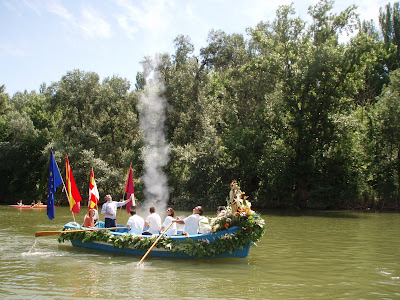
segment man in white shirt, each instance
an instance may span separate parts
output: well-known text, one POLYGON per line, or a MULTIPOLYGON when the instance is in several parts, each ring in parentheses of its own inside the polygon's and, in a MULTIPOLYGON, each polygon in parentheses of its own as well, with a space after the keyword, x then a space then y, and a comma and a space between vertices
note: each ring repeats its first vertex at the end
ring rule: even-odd
POLYGON ((155 207, 150 207, 149 212, 150 210, 150 215, 146 218, 145 227, 149 227, 149 232, 152 234, 159 234, 161 227, 161 219, 159 215, 155 212, 155 207))
POLYGON ((136 214, 136 208, 132 208, 130 212, 131 216, 128 220, 127 222, 127 226, 129 230, 130 228, 129 234, 140 235, 142 234, 144 226, 144 219, 136 214))
POLYGON ((193 214, 189 216, 184 219, 183 220, 178 217, 172 222, 176 222, 180 224, 184 224, 184 233, 188 234, 189 235, 193 235, 198 234, 199 223, 200 217, 203 213, 203 209, 202 206, 196 206, 193 210, 193 214))
POLYGON ((131 200, 125 200, 120 202, 112 201, 112 197, 110 195, 106 195, 105 198, 106 202, 103 204, 101 212, 105 217, 105 226, 106 228, 115 227, 117 226, 116 222, 116 218, 117 208, 126 204, 126 203, 131 200))

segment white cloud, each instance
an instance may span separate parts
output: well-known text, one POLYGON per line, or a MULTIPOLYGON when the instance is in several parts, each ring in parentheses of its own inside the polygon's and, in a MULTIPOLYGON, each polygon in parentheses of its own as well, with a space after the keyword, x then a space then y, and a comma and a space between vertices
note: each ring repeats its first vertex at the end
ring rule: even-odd
POLYGON ((135 34, 140 30, 144 31, 146 35, 151 34, 149 35, 159 34, 168 30, 171 24, 171 20, 173 19, 170 8, 173 3, 168 1, 159 1, 155 2, 151 1, 142 1, 141 3, 123 0, 117 0, 116 2, 123 10, 123 12, 117 13, 116 17, 120 26, 125 32, 130 39, 134 39, 135 34))
POLYGON ((32 10, 38 15, 41 16, 41 12, 37 4, 33 1, 24 0, 23 2, 25 6, 29 7, 32 10))
POLYGON ((16 8, 14 4, 16 3, 12 3, 8 1, 3 1, 3 5, 10 11, 12 11, 18 15, 18 16, 22 16, 22 13, 16 8))
POLYGON ((47 7, 48 11, 60 17, 66 21, 70 22, 72 25, 76 25, 76 23, 73 15, 63 6, 57 1, 49 1, 47 5, 47 7))
POLYGON ((377 25, 378 23, 379 25, 379 10, 381 7, 383 8, 392 1, 385 1, 367 0, 362 2, 356 1, 354 1, 355 3, 358 7, 357 11, 362 17, 362 19, 369 20, 373 19, 377 25))
POLYGON ((276 12, 279 6, 284 5, 288 5, 293 1, 289 0, 277 0, 279 1, 273 0, 274 1, 268 0, 257 0, 250 3, 252 4, 247 6, 248 2, 244 2, 245 4, 245 9, 242 11, 246 18, 254 20, 255 25, 261 21, 271 21, 275 18, 276 12))
POLYGON ((80 11, 81 15, 82 16, 76 17, 65 7, 58 1, 48 1, 47 9, 49 12, 54 14, 62 19, 64 23, 66 28, 74 30, 80 32, 84 36, 91 39, 102 38, 110 38, 112 34, 111 26, 93 7, 87 6, 83 6, 80 11))
POLYGON ((87 37, 92 38, 100 37, 101 38, 107 38, 111 37, 111 28, 110 24, 105 21, 95 9, 88 7, 82 7, 82 14, 83 18, 79 26, 87 37))

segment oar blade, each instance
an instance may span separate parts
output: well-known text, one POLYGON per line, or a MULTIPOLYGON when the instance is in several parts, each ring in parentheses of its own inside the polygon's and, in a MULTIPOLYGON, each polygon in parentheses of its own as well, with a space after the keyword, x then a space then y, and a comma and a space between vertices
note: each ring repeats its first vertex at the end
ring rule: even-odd
POLYGON ((63 233, 63 231, 40 231, 42 232, 37 232, 35 233, 35 237, 45 236, 56 235, 63 233))

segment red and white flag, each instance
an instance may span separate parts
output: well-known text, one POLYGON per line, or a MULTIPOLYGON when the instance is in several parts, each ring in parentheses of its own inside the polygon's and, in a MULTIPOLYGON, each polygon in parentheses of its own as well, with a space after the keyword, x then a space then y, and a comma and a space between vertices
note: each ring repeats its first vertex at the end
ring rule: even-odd
POLYGON ((93 169, 92 167, 91 171, 89 187, 89 204, 88 202, 89 209, 92 209, 96 207, 99 201, 99 194, 95 180, 94 175, 93 169))

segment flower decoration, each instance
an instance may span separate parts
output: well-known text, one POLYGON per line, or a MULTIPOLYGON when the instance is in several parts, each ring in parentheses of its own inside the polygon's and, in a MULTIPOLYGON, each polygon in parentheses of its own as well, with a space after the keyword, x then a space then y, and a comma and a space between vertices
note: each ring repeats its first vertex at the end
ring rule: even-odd
MULTIPOLYGON (((192 256, 202 257, 205 256, 214 256, 222 253, 231 252, 246 246, 251 242, 254 244, 261 239, 265 231, 264 227, 265 223, 261 216, 251 210, 251 204, 244 195, 236 181, 231 182, 231 190, 226 209, 210 222, 212 232, 222 231, 234 226, 240 228, 234 233, 227 233, 212 242, 207 239, 202 239, 195 241, 189 238, 184 241, 175 241, 168 237, 162 237, 156 245, 156 248, 162 248, 172 252, 185 253, 192 256)), ((140 250, 147 250, 154 242, 157 236, 148 237, 136 236, 127 234, 118 237, 107 231, 76 232, 72 231, 61 235, 58 240, 60 243, 69 240, 82 240, 82 242, 88 242, 92 241, 103 242, 111 244, 115 247, 124 248, 128 247, 140 250)))

